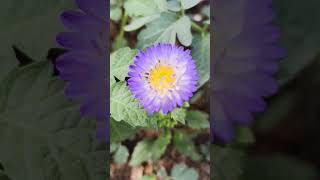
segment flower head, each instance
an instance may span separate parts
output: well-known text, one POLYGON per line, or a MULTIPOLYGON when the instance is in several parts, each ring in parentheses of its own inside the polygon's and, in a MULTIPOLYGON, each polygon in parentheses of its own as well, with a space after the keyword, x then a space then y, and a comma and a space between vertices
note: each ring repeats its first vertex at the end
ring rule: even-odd
POLYGON ((129 78, 128 82, 130 89, 137 99, 139 99, 140 103, 149 113, 160 112, 166 114, 178 106, 182 106, 184 102, 190 99, 196 90, 197 86, 198 75, 196 69, 196 65, 190 54, 190 50, 184 50, 183 47, 179 47, 171 44, 156 44, 138 53, 134 60, 134 64, 129 66, 129 78))
POLYGON ((230 141, 233 137, 233 124, 247 124, 254 118, 252 113, 264 111, 266 105, 262 97, 274 94, 277 90, 277 83, 273 76, 278 68, 278 60, 285 55, 283 49, 275 47, 275 43, 279 37, 279 29, 271 25, 272 20, 274 15, 271 6, 271 0, 263 0, 259 1, 251 0, 215 0, 214 3, 215 8, 214 13, 214 25, 215 45, 213 69, 213 83, 212 94, 214 100, 212 105, 213 109, 212 113, 213 119, 211 126, 211 131, 213 135, 224 141, 230 141))
POLYGON ((81 115, 98 119, 97 128, 97 136, 100 137, 108 138, 108 134, 107 109, 107 60, 108 56, 107 47, 107 16, 108 10, 107 5, 107 1, 103 0, 76 0, 78 6, 81 10, 73 11, 66 11, 61 16, 62 23, 71 31, 60 33, 57 37, 57 42, 69 51, 58 58, 56 65, 60 73, 60 78, 66 81, 65 94, 72 99, 80 102, 80 109, 81 115))

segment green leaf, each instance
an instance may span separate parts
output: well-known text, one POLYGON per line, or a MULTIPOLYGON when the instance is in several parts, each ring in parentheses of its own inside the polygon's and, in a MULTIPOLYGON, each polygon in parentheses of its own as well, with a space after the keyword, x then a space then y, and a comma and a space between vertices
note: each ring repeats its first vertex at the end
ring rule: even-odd
POLYGON ((166 131, 160 135, 156 140, 149 139, 145 139, 141 141, 135 146, 131 159, 129 163, 131 166, 135 166, 141 164, 141 163, 149 160, 154 161, 158 160, 162 155, 165 151, 167 147, 171 140, 171 135, 170 131, 166 131))
POLYGON ((191 21, 189 17, 187 16, 183 16, 177 21, 175 29, 177 33, 177 37, 181 44, 183 44, 185 46, 190 46, 192 42, 191 24, 191 21))
POLYGON ((314 18, 307 18, 309 17, 313 17, 316 19, 320 17, 320 12, 318 8, 320 6, 320 2, 315 0, 303 4, 298 0, 283 0, 281 1, 275 1, 274 4, 277 16, 276 15, 275 22, 280 26, 281 32, 281 44, 287 52, 287 57, 281 61, 280 71, 278 75, 279 82, 283 85, 294 78, 299 72, 312 63, 315 58, 320 52, 319 45, 320 47, 320 36, 318 32, 320 31, 320 24, 315 22, 314 18))
POLYGON ((136 18, 132 20, 130 24, 125 26, 124 29, 126 31, 132 31, 136 30, 145 25, 145 24, 157 19, 158 18, 161 16, 158 14, 154 14, 156 15, 152 15, 143 17, 136 18))
POLYGON ((193 104, 194 104, 202 98, 204 94, 204 90, 202 89, 199 90, 195 92, 195 93, 190 100, 190 103, 193 104))
POLYGON ((156 14, 160 12, 160 10, 157 4, 154 0, 128 0, 124 3, 124 7, 126 11, 129 16, 148 16, 156 14))
POLYGON ((181 5, 183 9, 189 9, 195 6, 202 1, 200 0, 179 0, 181 1, 181 5))
POLYGON ((152 159, 152 155, 151 148, 152 150, 153 141, 150 139, 146 139, 141 141, 135 146, 130 162, 128 163, 132 166, 135 166, 140 164, 145 161, 152 159))
POLYGON ((175 120, 176 121, 181 122, 179 123, 185 124, 186 114, 186 109, 182 108, 175 108, 170 114, 171 118, 175 120))
POLYGON ((129 65, 133 63, 133 60, 138 51, 136 50, 131 50, 130 48, 126 47, 124 48, 122 48, 112 53, 110 57, 110 82, 111 84, 115 83, 115 81, 114 77, 118 78, 120 81, 124 81, 126 76, 128 76, 129 66, 129 65))
POLYGON ((111 143, 110 146, 110 153, 113 153, 119 148, 120 144, 118 143, 111 143))
POLYGON ((172 176, 174 180, 198 180, 199 176, 198 172, 193 168, 189 168, 184 164, 175 164, 171 171, 171 176, 172 176))
POLYGON ((11 58, 7 58, 0 55, 0 82, 8 75, 10 71, 14 69, 14 68, 18 66, 18 61, 15 59, 11 58))
POLYGON ((116 22, 117 22, 121 19, 122 15, 122 11, 120 7, 116 6, 115 7, 111 7, 110 12, 110 19, 116 22))
POLYGON ((247 163, 245 172, 243 176, 245 180, 271 180, 269 179, 276 180, 282 180, 286 179, 295 180, 312 180, 317 179, 317 172, 316 168, 307 163, 303 161, 282 155, 278 154, 273 155, 262 156, 249 159, 247 163))
POLYGON ((0 52, 1 56, 11 59, 15 59, 15 55, 12 49, 12 45, 16 45, 20 49, 22 49, 28 55, 36 60, 41 60, 45 58, 49 49, 57 46, 55 39, 56 34, 65 30, 59 18, 59 14, 64 10, 72 8, 74 3, 72 1, 50 0, 45 1, 41 0, 31 0, 27 1, 15 0, 2 0, 0 8, 0 22, 1 32, 0 37, 1 41, 0 46, 0 52))
POLYGON ((209 117, 207 113, 199 111, 189 111, 188 113, 187 111, 186 120, 187 124, 190 128, 197 129, 205 129, 209 128, 210 125, 208 119, 209 117))
POLYGON ((157 172, 157 176, 162 179, 164 180, 168 180, 166 179, 169 178, 165 168, 162 166, 161 167, 157 172))
POLYGON ((174 140, 173 138, 175 149, 176 147, 177 151, 189 157, 194 161, 199 161, 201 158, 200 154, 196 151, 196 148, 192 139, 187 133, 181 130, 176 130, 174 134, 174 140))
POLYGON ((194 38, 192 45, 192 56, 196 61, 197 65, 197 69, 200 76, 200 78, 198 82, 198 88, 202 87, 205 83, 209 81, 210 77, 210 34, 206 33, 208 34, 202 35, 196 35, 194 38))
POLYGON ((237 150, 229 148, 222 148, 218 146, 212 144, 211 149, 211 156, 213 161, 211 161, 211 167, 210 165, 211 172, 214 172, 212 176, 211 175, 211 179, 216 180, 216 179, 223 180, 238 180, 239 178, 242 174, 243 173, 242 168, 242 163, 244 154, 241 152, 237 150))
POLYGON ((169 43, 174 44, 176 41, 176 36, 180 42, 184 45, 187 46, 191 45, 192 40, 191 27, 191 22, 189 17, 187 16, 182 16, 182 17, 178 19, 177 15, 173 13, 162 13, 160 18, 157 19, 157 21, 154 21, 148 24, 147 25, 146 29, 145 29, 139 33, 138 38, 138 47, 143 47, 143 48, 155 43, 169 43))
POLYGON ((203 7, 202 10, 202 15, 203 13, 206 17, 210 18, 210 7, 211 6, 207 5, 203 7))
POLYGON ((110 138, 111 142, 120 142, 132 137, 133 136, 134 136, 138 129, 139 128, 134 128, 128 124, 124 122, 118 122, 116 121, 112 118, 110 118, 110 138))
POLYGON ((126 163, 129 155, 129 152, 126 146, 120 145, 116 151, 113 157, 114 161, 119 164, 123 164, 126 163))
POLYGON ((111 116, 114 120, 119 121, 124 121, 134 127, 139 126, 147 126, 147 116, 146 112, 140 105, 124 82, 117 82, 119 83, 115 83, 111 86, 110 93, 110 110, 111 116))
POLYGON ((70 180, 91 180, 106 179, 107 173, 105 168, 108 154, 108 149, 105 143, 94 141, 96 121, 91 119, 81 118, 78 112, 78 107, 64 97, 64 84, 57 78, 52 76, 52 72, 53 68, 49 61, 44 61, 35 63, 16 69, 3 81, 7 82, 0 85, 0 97, 1 101, 0 112, 0 160, 6 170, 7 175, 15 180, 45 180, 49 178, 53 180, 69 179, 70 180))
POLYGON ((179 0, 168 0, 167 5, 168 3, 168 8, 170 11, 177 12, 181 11, 181 6, 179 0))
POLYGON ((167 11, 168 7, 167 0, 154 0, 157 5, 157 6, 160 11, 160 12, 167 11))
POLYGON ((200 147, 200 149, 201 153, 205 156, 206 160, 210 162, 210 146, 209 142, 205 144, 201 144, 200 147))

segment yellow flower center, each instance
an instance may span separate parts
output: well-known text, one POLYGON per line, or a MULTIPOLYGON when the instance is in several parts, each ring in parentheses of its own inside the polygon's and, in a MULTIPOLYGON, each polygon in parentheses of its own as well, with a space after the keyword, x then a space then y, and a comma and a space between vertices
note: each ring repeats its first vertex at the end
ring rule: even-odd
POLYGON ((152 87, 156 89, 161 91, 172 87, 172 85, 175 79, 174 74, 174 70, 172 67, 164 65, 160 65, 151 70, 150 73, 149 80, 152 87))

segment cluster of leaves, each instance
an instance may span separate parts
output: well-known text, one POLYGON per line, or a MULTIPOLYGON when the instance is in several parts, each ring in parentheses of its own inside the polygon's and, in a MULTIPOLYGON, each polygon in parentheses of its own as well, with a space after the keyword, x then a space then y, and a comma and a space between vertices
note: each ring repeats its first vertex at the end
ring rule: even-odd
POLYGON ((50 0, 45 2, 40 0, 31 0, 27 3, 16 0, 3 0, 0 7, 1 40, 0 45, 0 150, 0 180, 43 180, 47 179, 58 180, 64 179, 73 180, 96 180, 107 179, 106 163, 109 149, 106 143, 95 140, 95 120, 80 117, 77 105, 69 100, 64 95, 64 83, 53 73, 54 67, 47 57, 49 56, 52 61, 52 52, 59 52, 52 49, 56 48, 55 37, 57 33, 64 30, 58 17, 63 10, 73 8, 74 1, 58 1, 50 0))
MULTIPOLYGON (((211 177, 216 180, 250 180, 261 179, 270 180, 297 179, 310 180, 317 179, 317 170, 311 165, 301 160, 283 153, 257 154, 252 156, 252 151, 249 151, 251 146, 254 146, 255 140, 254 132, 267 135, 270 134, 271 130, 279 124, 297 102, 297 92, 288 88, 295 79, 299 78, 301 71, 305 69, 311 64, 319 66, 316 62, 320 58, 316 58, 320 53, 319 42, 320 35, 319 33, 320 27, 318 23, 314 23, 314 18, 320 17, 320 14, 316 7, 320 5, 319 1, 310 1, 302 4, 297 0, 282 0, 280 1, 274 1, 274 9, 276 13, 275 20, 275 24, 281 28, 281 39, 279 44, 287 50, 287 57, 282 60, 277 78, 281 88, 280 93, 268 99, 268 107, 266 112, 257 116, 257 120, 253 126, 245 128, 241 127, 237 127, 237 132, 235 140, 231 144, 223 145, 211 145, 211 152, 212 162, 211 167, 211 177)), ((293 138, 296 138, 297 134, 292 134, 293 138)))
MULTIPOLYGON (((202 111, 196 110, 187 110, 191 106, 188 102, 182 107, 175 109, 167 115, 157 113, 151 116, 141 107, 128 88, 126 84, 126 79, 128 71, 128 66, 133 63, 133 58, 137 53, 137 49, 142 49, 155 43, 169 43, 173 44, 178 43, 192 50, 192 56, 196 60, 199 74, 200 74, 199 89, 195 97, 201 96, 203 87, 209 80, 210 72, 210 33, 208 32, 209 18, 210 14, 208 5, 200 5, 201 0, 123 0, 113 0, 111 4, 110 16, 112 21, 119 26, 119 31, 112 43, 113 51, 110 57, 110 84, 111 88, 110 95, 110 112, 111 116, 110 125, 111 145, 110 150, 113 155, 113 161, 119 164, 127 163, 132 166, 136 166, 146 162, 157 162, 165 152, 170 143, 172 144, 178 152, 187 156, 194 161, 198 161, 206 159, 209 161, 209 143, 202 145, 200 149, 197 149, 193 140, 201 131, 209 129, 208 114, 202 111), (145 138, 138 142, 134 148, 131 155, 128 149, 122 142, 127 139, 133 137, 139 130, 151 128, 158 130, 159 136, 155 138, 145 138), (205 7, 200 12, 202 19, 199 23, 193 20, 193 14, 188 10, 195 7, 205 7), (126 44, 131 44, 125 35, 130 33, 135 34, 137 41, 133 47, 129 48, 126 44), (185 130, 188 128, 194 129, 191 134, 185 130), (183 128, 174 128, 178 125, 183 128), (200 152, 206 152, 203 156, 200 152)), ((154 176, 143 177, 143 179, 153 179, 157 176, 166 179, 198 179, 198 173, 193 169, 189 169, 183 164, 179 164, 172 168, 170 178, 164 169, 160 169, 154 176)))
POLYGON ((33 62, 21 67, 15 67, 8 73, 1 77, 0 96, 1 101, 0 106, 0 160, 8 177, 15 180, 24 179, 46 179, 49 177, 55 179, 78 179, 91 180, 104 178, 108 175, 105 169, 105 162, 107 159, 108 151, 107 144, 94 140, 95 128, 95 121, 91 119, 85 119, 80 117, 77 105, 71 102, 65 97, 63 92, 64 86, 63 82, 53 75, 53 67, 50 61, 46 60, 45 61, 33 62))
POLYGON ((107 158, 107 147, 105 143, 97 142, 94 139, 95 127, 95 120, 81 118, 76 105, 65 98, 63 91, 64 85, 58 78, 52 76, 53 67, 49 61, 43 61, 41 62, 35 62, 22 67, 13 69, 2 81, 0 89, 1 108, 0 133, 1 150, 0 151, 0 158, 8 175, 13 179, 33 179, 53 177, 56 179, 67 178, 74 179, 98 179, 106 176, 105 165, 105 161, 107 158))

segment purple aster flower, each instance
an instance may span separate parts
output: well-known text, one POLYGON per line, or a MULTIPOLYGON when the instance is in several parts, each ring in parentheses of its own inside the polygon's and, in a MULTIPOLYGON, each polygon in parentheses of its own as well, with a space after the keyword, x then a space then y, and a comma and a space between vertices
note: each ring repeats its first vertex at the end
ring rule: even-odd
POLYGON ((279 37, 279 29, 271 25, 274 14, 271 7, 272 0, 214 0, 214 33, 215 37, 214 42, 215 44, 213 70, 213 96, 214 100, 212 105, 213 109, 213 121, 211 127, 211 131, 214 136, 224 141, 230 141, 233 137, 233 124, 248 124, 253 118, 253 113, 264 111, 266 105, 262 97, 269 96, 276 92, 278 87, 273 75, 277 71, 279 59, 285 55, 283 49, 275 47, 275 43, 279 37))
POLYGON ((184 50, 183 47, 179 47, 171 44, 156 44, 138 53, 134 60, 134 64, 129 66, 129 78, 128 82, 130 89, 137 99, 139 99, 141 105, 151 114, 155 112, 161 112, 166 114, 176 107, 178 106, 182 106, 184 101, 188 101, 196 90, 197 86, 198 75, 196 69, 196 65, 190 54, 190 50, 184 50))
POLYGON ((57 42, 69 51, 58 58, 56 65, 60 73, 60 78, 66 81, 65 94, 72 99, 80 103, 80 112, 83 116, 96 118, 98 120, 97 127, 97 137, 106 137, 108 141, 108 129, 107 98, 107 60, 108 56, 107 47, 107 17, 108 13, 107 2, 106 0, 75 0, 80 10, 72 11, 66 11, 61 16, 62 23, 71 31, 60 33, 57 37, 57 42))

